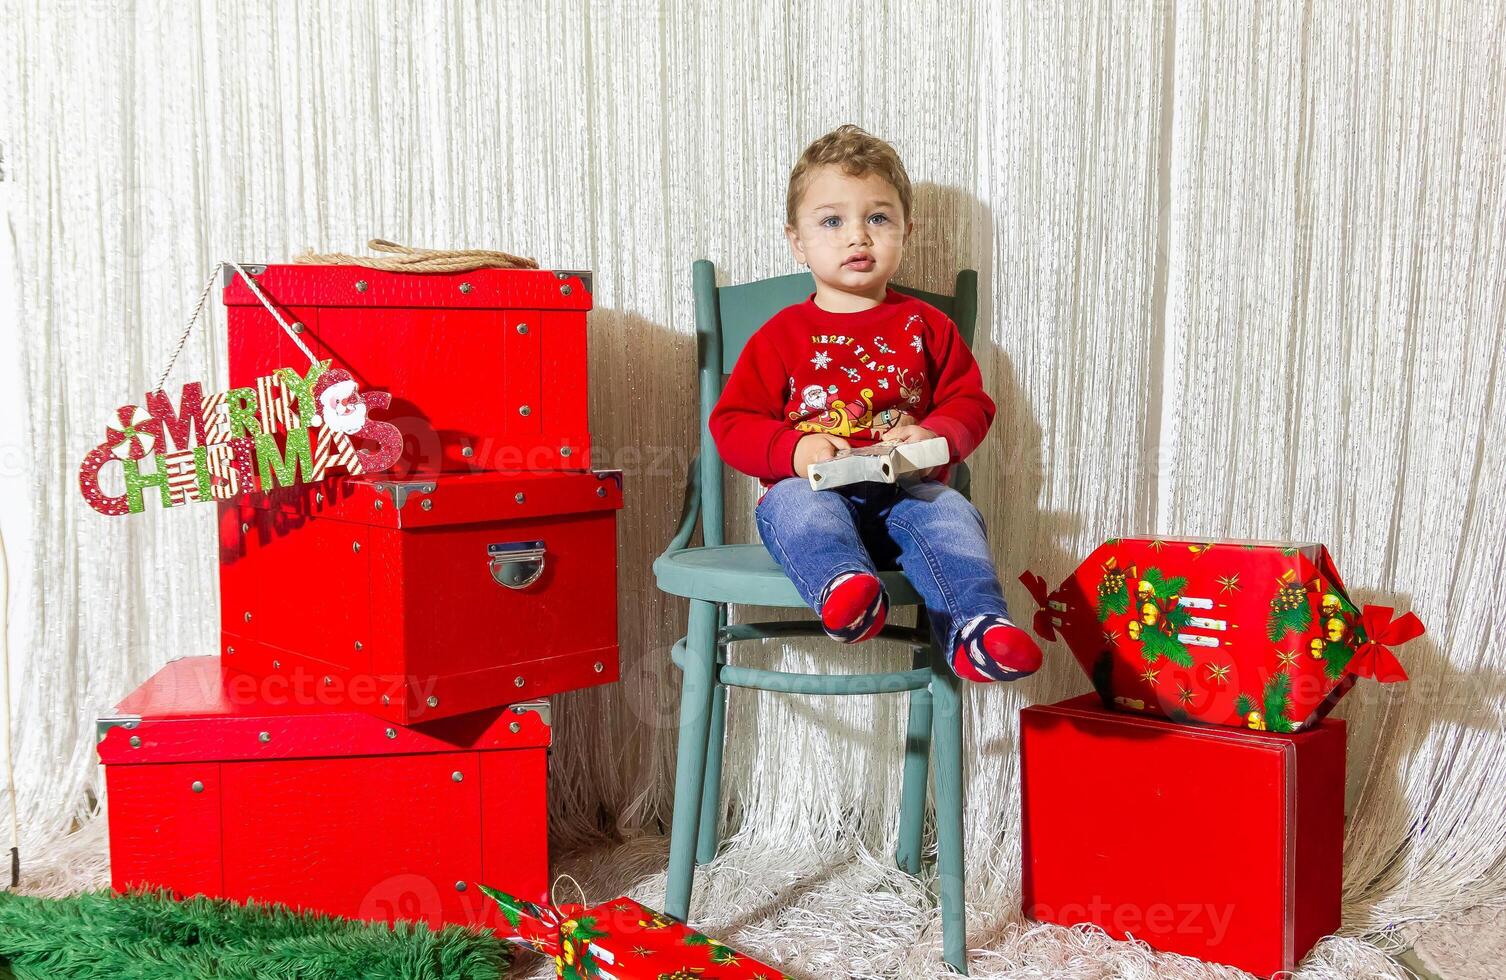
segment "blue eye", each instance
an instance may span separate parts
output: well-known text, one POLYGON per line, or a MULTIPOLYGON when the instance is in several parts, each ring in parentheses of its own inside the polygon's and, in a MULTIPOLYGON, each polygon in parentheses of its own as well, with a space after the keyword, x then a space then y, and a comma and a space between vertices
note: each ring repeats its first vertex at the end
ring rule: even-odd
POLYGON ((840 223, 840 219, 834 215, 829 215, 820 221, 820 226, 830 228, 836 227, 840 223))
POLYGON ((886 214, 882 213, 877 213, 869 217, 870 222, 881 223, 885 223, 889 220, 886 214))

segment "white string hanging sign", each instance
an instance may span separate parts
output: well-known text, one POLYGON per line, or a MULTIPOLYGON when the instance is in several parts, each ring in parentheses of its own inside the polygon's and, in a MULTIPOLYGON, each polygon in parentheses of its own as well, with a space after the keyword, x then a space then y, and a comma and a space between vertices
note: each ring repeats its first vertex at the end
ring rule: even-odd
POLYGON ((213 271, 156 387, 141 402, 119 406, 106 423, 104 439, 86 455, 79 469, 79 487, 90 507, 107 516, 140 513, 154 496, 165 510, 185 503, 229 500, 246 493, 264 492, 339 475, 381 472, 398 462, 403 446, 398 427, 375 418, 372 412, 389 409, 392 397, 385 391, 361 391, 349 372, 317 358, 241 264, 227 262, 307 359, 307 368, 282 367, 248 385, 206 395, 200 381, 182 385, 175 401, 163 387, 187 338, 196 325, 222 265, 213 271), (124 491, 115 495, 102 488, 100 476, 111 463, 119 463, 124 479, 124 491))

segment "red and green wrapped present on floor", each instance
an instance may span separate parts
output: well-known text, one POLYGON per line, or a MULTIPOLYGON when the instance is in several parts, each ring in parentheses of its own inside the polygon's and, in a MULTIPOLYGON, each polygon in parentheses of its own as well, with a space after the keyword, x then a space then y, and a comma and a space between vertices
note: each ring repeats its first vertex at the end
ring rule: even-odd
POLYGON ((625 896, 590 908, 575 903, 548 907, 521 900, 481 884, 482 892, 497 902, 512 934, 504 937, 553 957, 559 980, 783 980, 783 974, 753 959, 625 896))
POLYGON ((1390 684, 1408 676, 1391 648, 1422 634, 1422 623, 1412 612, 1396 617, 1390 607, 1354 604, 1323 545, 1128 537, 1111 539, 1094 551, 1057 590, 1029 571, 1021 577, 1040 606, 1033 625, 1042 638, 1064 640, 1109 707, 1159 715, 1175 720, 1284 732, 1311 728, 1362 676, 1390 684))

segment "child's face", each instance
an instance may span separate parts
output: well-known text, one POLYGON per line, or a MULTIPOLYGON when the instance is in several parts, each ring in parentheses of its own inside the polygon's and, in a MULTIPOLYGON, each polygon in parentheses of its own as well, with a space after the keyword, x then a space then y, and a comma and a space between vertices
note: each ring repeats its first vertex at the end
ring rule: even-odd
POLYGON ((796 209, 796 224, 785 229, 796 259, 807 264, 818 283, 844 292, 880 298, 899 265, 911 226, 901 210, 898 192, 886 179, 876 173, 859 176, 848 175, 837 166, 825 166, 814 172, 796 209))

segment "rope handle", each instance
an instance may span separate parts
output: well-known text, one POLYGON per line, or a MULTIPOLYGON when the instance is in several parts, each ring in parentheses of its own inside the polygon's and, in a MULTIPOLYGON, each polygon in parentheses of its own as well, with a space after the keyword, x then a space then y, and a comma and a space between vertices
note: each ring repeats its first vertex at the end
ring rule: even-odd
POLYGON ((537 270, 540 266, 537 260, 501 251, 480 249, 443 250, 409 246, 382 239, 370 239, 368 248, 386 254, 382 256, 361 256, 338 252, 324 253, 304 252, 292 260, 298 264, 355 265, 383 271, 422 273, 462 272, 485 268, 537 270))

